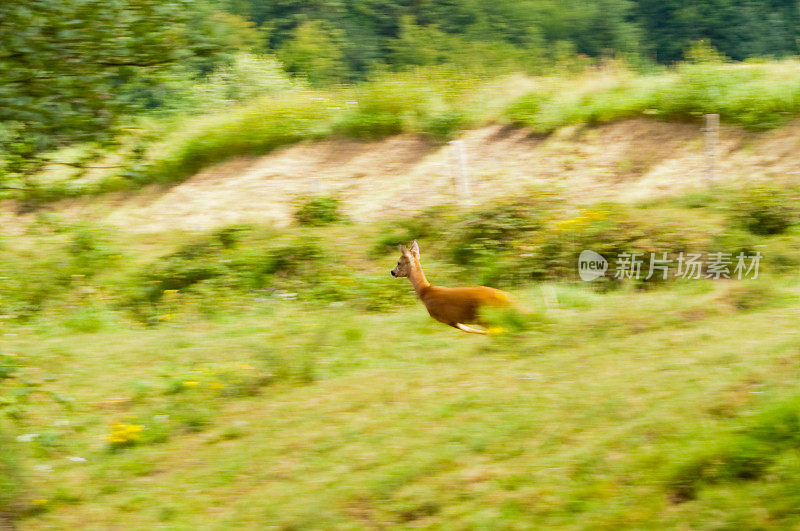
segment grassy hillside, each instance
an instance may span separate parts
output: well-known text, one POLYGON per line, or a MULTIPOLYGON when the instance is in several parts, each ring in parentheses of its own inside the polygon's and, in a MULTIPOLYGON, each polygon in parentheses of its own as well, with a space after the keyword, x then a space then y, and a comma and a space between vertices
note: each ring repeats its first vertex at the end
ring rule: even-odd
MULTIPOLYGON (((643 75, 616 63, 575 73, 564 71, 541 77, 511 76, 488 78, 446 67, 420 69, 402 73, 379 74, 360 84, 332 90, 309 90, 291 86, 272 94, 214 112, 148 124, 123 142, 124 147, 109 159, 114 163, 104 171, 54 172, 51 166, 37 185, 24 192, 23 198, 30 206, 67 197, 135 189, 151 183, 167 184, 184 180, 206 166, 238 156, 259 155, 289 144, 334 136, 370 140, 405 132, 423 135, 435 142, 447 141, 463 130, 494 122, 509 123, 546 136, 564 125, 605 123, 637 116, 698 122, 705 113, 720 113, 723 122, 758 131, 779 127, 800 114, 800 63, 793 59, 767 62, 725 63, 710 50, 701 47, 693 52, 691 61, 643 75)), ((62 164, 86 165, 86 150, 74 149, 52 155, 62 164)))
POLYGON ((445 207, 383 225, 336 223, 329 200, 307 203, 297 217, 305 224, 286 230, 238 226, 202 235, 171 233, 144 237, 41 216, 24 235, 4 238, 0 394, 4 438, 0 514, 14 515, 22 529, 202 527, 358 528, 394 525, 469 528, 607 527, 789 527, 797 524, 798 406, 798 216, 794 185, 777 185, 761 190, 725 190, 666 199, 638 207, 598 204, 576 213, 542 192, 465 212, 445 207), (579 283, 574 260, 585 245, 610 255, 623 250, 761 251, 765 258, 759 280, 579 283), (494 316, 508 332, 488 337, 466 335, 431 321, 410 294, 407 282, 387 275, 395 261, 394 244, 418 237, 429 279, 446 285, 485 282, 509 288, 529 313, 494 316), (552 286, 557 303, 545 306, 544 286, 552 286))

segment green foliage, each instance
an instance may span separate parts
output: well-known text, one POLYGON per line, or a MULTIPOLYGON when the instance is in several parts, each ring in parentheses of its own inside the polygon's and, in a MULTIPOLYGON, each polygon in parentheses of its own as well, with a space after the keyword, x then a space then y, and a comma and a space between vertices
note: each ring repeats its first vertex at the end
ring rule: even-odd
POLYGON ((728 1, 705 5, 698 9, 689 2, 684 0, 667 4, 656 0, 636 0, 634 9, 644 31, 643 35, 646 46, 656 54, 659 61, 666 63, 680 60, 687 49, 699 38, 705 39, 707 43, 721 50, 724 54, 737 60, 755 56, 786 56, 797 53, 797 44, 793 39, 790 28, 796 24, 800 15, 793 3, 748 2, 728 1))
POLYGON ((344 76, 343 54, 334 34, 326 28, 324 22, 317 20, 313 20, 302 23, 295 28, 290 39, 284 42, 278 50, 277 55, 290 73, 304 75, 313 86, 321 86, 328 85, 341 81, 344 76))
POLYGON ((187 106, 192 105, 191 110, 195 112, 199 109, 215 110, 235 102, 241 102, 268 95, 275 95, 281 92, 297 88, 297 83, 289 78, 282 65, 274 57, 242 52, 235 55, 230 65, 220 66, 199 82, 190 84, 185 97, 187 106))
POLYGON ((8 249, 0 259, 0 314, 10 318, 26 319, 43 309, 48 300, 59 297, 66 291, 79 286, 100 272, 105 271, 117 262, 121 256, 112 246, 107 235, 103 230, 84 224, 66 224, 56 221, 51 224, 45 223, 43 230, 52 233, 36 248, 8 249))
POLYGON ((497 254, 510 251, 514 241, 529 237, 533 233, 543 229, 548 211, 552 207, 545 196, 542 202, 533 196, 501 204, 493 205, 487 209, 471 212, 456 224, 453 231, 451 251, 452 260, 461 265, 471 264, 493 260, 497 254))
MULTIPOLYGON (((535 280, 575 278, 578 256, 583 250, 590 249, 612 260, 623 253, 659 254, 708 250, 710 239, 706 233, 670 219, 655 218, 618 205, 600 205, 579 210, 564 208, 554 196, 543 195, 513 201, 470 213, 451 224, 447 250, 451 261, 464 266, 471 275, 477 274, 480 282, 490 285, 521 285, 535 280)), ((608 276, 594 283, 601 285, 615 282, 608 276)), ((662 279, 656 274, 648 281, 655 282, 662 279)))
POLYGON ((95 305, 91 305, 79 308, 67 314, 63 321, 64 326, 73 331, 79 333, 93 333, 107 327, 112 321, 112 316, 104 309, 95 305))
POLYGON ((416 124, 415 119, 421 115, 427 103, 432 97, 433 89, 384 75, 361 85, 355 92, 357 107, 348 109, 337 121, 334 127, 336 132, 346 136, 363 139, 377 139, 407 131, 413 131, 416 124))
POLYGON ((635 53, 641 39, 637 23, 632 20, 632 3, 612 0, 594 6, 575 1, 556 4, 531 0, 512 2, 479 3, 438 1, 417 5, 400 2, 364 5, 356 3, 330 3, 311 4, 300 2, 273 4, 256 0, 246 0, 236 3, 234 10, 271 29, 271 46, 279 50, 289 42, 296 40, 299 28, 314 22, 335 32, 342 51, 344 64, 353 77, 363 77, 378 65, 388 64, 398 69, 411 65, 456 64, 461 68, 498 68, 524 68, 538 61, 544 55, 543 51, 558 42, 569 42, 577 53, 589 54, 596 57, 610 50, 617 53, 635 53))
POLYGON ((783 452, 796 451, 800 448, 800 402, 796 397, 773 404, 766 404, 757 414, 745 419, 744 426, 724 435, 710 448, 702 448, 669 473, 668 486, 677 502, 695 498, 701 486, 727 482, 756 480, 763 476, 769 467, 783 452))
POLYGON ((746 280, 737 283, 731 286, 719 297, 719 301, 730 305, 739 311, 749 311, 771 305, 782 296, 781 292, 768 282, 752 280, 746 280))
POLYGON ((12 520, 20 510, 20 498, 23 493, 23 484, 19 469, 16 447, 4 427, 0 431, 0 526, 13 529, 12 520))
POLYGON ((794 187, 778 183, 756 183, 742 189, 731 201, 731 222, 734 227, 744 229, 756 235, 772 235, 784 233, 792 224, 797 222, 800 215, 800 207, 798 207, 798 190, 794 187))
POLYGON ((46 0, 27 1, 9 0, 0 5, 0 121, 0 172, 22 180, 41 167, 40 152, 76 141, 112 142, 115 128, 143 102, 136 94, 137 87, 160 85, 162 76, 179 62, 196 71, 209 70, 222 59, 230 42, 221 29, 228 27, 226 20, 213 19, 205 2, 178 1, 165 4, 124 1, 108 4, 104 2, 67 0, 55 2, 46 0))
POLYGON ((377 106, 368 106, 360 108, 347 114, 336 123, 336 132, 347 137, 370 140, 374 140, 401 133, 403 129, 403 121, 401 115, 382 110, 377 106))
POLYGON ((339 200, 333 197, 315 197, 303 200, 293 214, 295 220, 299 225, 316 226, 322 226, 327 225, 341 221, 343 217, 339 210, 339 200))
POLYGON ((388 253, 396 252, 400 244, 407 245, 414 240, 422 240, 438 238, 444 233, 443 229, 455 214, 452 206, 442 205, 425 209, 416 215, 390 220, 380 224, 379 236, 373 243, 369 253, 373 257, 381 257, 388 253))
POLYGON ((796 74, 800 66, 795 60, 787 60, 780 63, 738 65, 707 60, 707 56, 699 53, 697 60, 703 59, 707 62, 682 63, 675 71, 650 76, 632 77, 627 73, 580 83, 564 81, 547 84, 514 102, 506 111, 506 115, 512 122, 529 127, 535 132, 547 134, 562 126, 579 123, 596 124, 638 115, 647 115, 667 118, 696 119, 707 113, 719 113, 722 120, 755 130, 765 130, 784 124, 800 110, 800 85, 796 74))
POLYGON ((585 83, 570 83, 565 80, 546 84, 536 91, 520 98, 509 107, 506 113, 512 122, 529 127, 536 133, 547 134, 562 126, 576 123, 595 124, 608 122, 646 113, 657 113, 657 102, 673 82, 673 76, 668 75, 641 77, 634 77, 625 72, 621 74, 589 81, 585 83))
POLYGON ((415 297, 406 284, 398 281, 387 273, 383 275, 359 275, 348 282, 348 291, 346 298, 350 306, 365 312, 382 312, 393 311, 400 307, 410 305, 415 302, 415 297))
POLYGON ((153 158, 140 167, 129 169, 124 175, 129 182, 129 186, 139 186, 151 183, 168 183, 182 180, 205 166, 241 155, 260 155, 282 146, 303 140, 319 138, 329 133, 333 102, 329 99, 303 93, 294 93, 284 96, 260 99, 234 111, 193 120, 182 130, 167 138, 164 144, 153 147, 153 158))
POLYGON ((355 100, 355 107, 351 103, 337 119, 334 128, 335 132, 348 137, 363 139, 377 139, 403 132, 413 132, 427 134, 438 140, 446 140, 472 122, 468 107, 469 95, 475 92, 475 84, 481 83, 480 77, 448 68, 436 69, 420 69, 402 73, 380 72, 353 89, 352 95, 355 100))
MULTIPOLYGON (((274 5, 257 0, 178 2, 142 5, 127 0, 108 6, 96 1, 11 1, 0 8, 0 121, 0 177, 32 207, 65 197, 122 190, 153 182, 173 182, 202 167, 238 154, 259 154, 284 144, 335 132, 357 138, 374 139, 405 131, 424 133, 441 142, 478 121, 473 108, 449 97, 441 87, 396 86, 374 80, 388 70, 401 77, 418 68, 449 70, 453 79, 468 72, 479 78, 517 72, 574 74, 605 57, 619 57, 643 69, 651 60, 674 63, 684 54, 688 61, 671 73, 640 80, 626 76, 604 88, 575 88, 572 79, 541 88, 508 108, 508 118, 543 134, 570 123, 598 123, 641 114, 685 118, 718 111, 726 121, 757 130, 776 127, 800 112, 800 90, 789 60, 781 69, 765 64, 730 65, 724 59, 792 55, 798 50, 791 30, 800 19, 795 7, 771 5, 761 0, 743 5, 726 2, 699 10, 683 1, 664 7, 645 0, 608 0, 590 5, 572 0, 557 4, 532 0, 489 4, 435 1, 418 6, 394 2, 382 4, 284 2, 274 5), (43 152, 78 142, 90 142, 105 148, 118 144, 122 130, 136 124, 139 114, 174 119, 177 113, 193 114, 303 86, 287 77, 283 68, 319 88, 351 81, 371 80, 353 108, 343 100, 332 105, 346 110, 342 113, 321 112, 315 125, 281 127, 284 114, 249 110, 258 121, 220 119, 207 127, 224 132, 217 141, 205 137, 203 124, 189 123, 198 136, 184 135, 187 146, 167 146, 167 153, 94 184, 67 181, 45 186, 30 177, 45 168, 43 152)), ((272 107, 276 102, 262 100, 261 106, 272 107)))
MULTIPOLYGON (((122 291, 120 305, 131 310, 137 318, 152 324, 171 318, 176 295, 183 294, 201 304, 216 299, 224 291, 230 298, 256 290, 269 290, 273 292, 292 293, 294 298, 299 290, 306 298, 327 300, 324 290, 319 291, 330 273, 327 269, 329 258, 316 239, 309 237, 274 238, 267 244, 260 242, 241 242, 231 237, 231 230, 223 230, 182 247, 175 252, 161 257, 134 276, 122 291)), ((241 228, 233 233, 241 233, 241 228)))
MULTIPOLYGON (((601 293, 588 284, 573 282, 575 252, 583 246, 614 250, 704 249, 715 231, 725 231, 725 193, 694 207, 666 200, 643 208, 603 204, 580 208, 537 190, 471 211, 443 207, 406 219, 365 226, 275 229, 235 225, 204 234, 124 234, 114 243, 86 225, 75 227, 44 216, 24 234, 3 239, 3 260, 19 260, 32 269, 49 257, 68 263, 75 255, 92 257, 81 264, 88 276, 57 287, 34 318, 26 323, 4 322, 4 341, 20 355, 0 357, 0 398, 20 430, 19 444, 0 444, 2 496, 37 500, 19 525, 64 527, 87 514, 99 522, 125 521, 132 527, 201 526, 208 506, 233 508, 230 525, 263 521, 317 528, 358 526, 365 513, 340 512, 368 501, 383 521, 399 525, 446 525, 501 527, 513 517, 539 526, 576 527, 589 520, 611 527, 703 527, 710 523, 746 529, 768 517, 771 524, 785 528, 796 522, 798 462, 798 400, 774 402, 771 396, 796 395, 797 339, 791 309, 774 306, 797 303, 795 275, 766 276, 738 299, 739 282, 691 282, 601 293), (388 275, 397 254, 389 238, 422 238, 423 260, 431 281, 445 285, 476 284, 482 276, 523 284, 534 278, 567 279, 552 286, 559 306, 541 304, 546 292, 537 285, 513 292, 519 311, 489 311, 490 337, 469 336, 430 320, 405 281, 388 275), (153 328, 130 322, 107 308, 138 289, 159 295, 151 305, 153 328), (191 500, 182 495, 163 500, 165 491, 190 483, 210 493, 234 490, 245 497, 191 500), (254 454, 276 464, 283 481, 260 482, 254 492, 249 472, 254 454), (32 472, 34 492, 20 494, 15 454, 32 472), (57 415, 51 399, 56 392, 75 397, 76 408, 57 415), (101 247, 126 249, 125 260, 103 263, 101 247), (116 317, 114 328, 92 327, 92 312, 116 317), (216 275, 190 282, 195 268, 210 268, 216 275), (460 265, 453 260, 461 238, 469 240, 460 265), (175 281, 186 287, 163 291, 160 284, 175 281), (365 256, 374 237, 376 260, 365 256), (747 341, 729 332, 747 328, 747 341), (97 505, 95 493, 114 502, 97 505), (233 514, 242 503, 255 510, 233 514), (217 313, 197 311, 201 303, 217 313)), ((798 246, 795 230, 767 238, 739 231, 758 245, 798 246)))
POLYGON ((516 70, 535 71, 541 68, 543 61, 542 43, 534 29, 523 41, 514 44, 498 39, 492 40, 474 39, 469 36, 444 32, 438 24, 418 25, 411 16, 403 16, 400 23, 398 36, 387 43, 390 50, 389 62, 395 70, 401 70, 411 67, 425 67, 441 65, 449 65, 459 70, 487 74, 501 74, 516 70))
POLYGON ((469 124, 469 118, 464 112, 457 110, 448 110, 438 113, 429 115, 421 120, 420 129, 436 140, 442 142, 450 140, 454 137, 469 124))

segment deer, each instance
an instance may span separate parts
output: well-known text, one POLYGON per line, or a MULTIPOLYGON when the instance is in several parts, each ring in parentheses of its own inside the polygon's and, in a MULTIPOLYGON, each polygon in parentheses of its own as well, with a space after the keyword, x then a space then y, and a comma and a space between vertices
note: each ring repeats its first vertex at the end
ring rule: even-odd
POLYGON ((389 273, 394 277, 408 277, 417 296, 423 304, 432 318, 464 332, 485 335, 489 332, 468 325, 475 324, 486 328, 486 322, 481 318, 480 311, 483 307, 504 308, 510 306, 511 298, 507 292, 486 286, 462 287, 444 287, 430 284, 423 271, 420 260, 419 244, 414 240, 409 249, 401 244, 399 248, 401 254, 396 267, 389 273))

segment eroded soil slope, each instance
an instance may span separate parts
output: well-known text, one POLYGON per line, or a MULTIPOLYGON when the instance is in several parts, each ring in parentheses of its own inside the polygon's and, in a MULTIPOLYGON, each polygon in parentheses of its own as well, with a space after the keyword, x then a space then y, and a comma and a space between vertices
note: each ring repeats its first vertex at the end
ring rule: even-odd
MULTIPOLYGON (((63 203, 54 208, 66 216, 86 218, 138 232, 158 232, 171 229, 202 230, 241 221, 269 222, 279 225, 290 223, 295 199, 318 193, 338 195, 343 201, 346 214, 354 220, 370 220, 415 212, 428 206, 460 199, 454 181, 451 149, 449 145, 439 146, 418 137, 405 135, 374 142, 360 142, 337 139, 291 146, 257 158, 232 160, 209 168, 170 189, 151 189, 123 198, 63 203)), ((473 200, 480 201, 511 193, 522 193, 530 185, 556 187, 577 203, 605 199, 633 201, 706 184, 703 134, 696 124, 663 122, 645 119, 634 119, 593 128, 568 127, 546 138, 531 136, 527 131, 495 125, 464 133, 461 138, 466 150, 473 200)), ((748 133, 736 127, 723 127, 720 134, 719 180, 779 178, 800 172, 800 121, 788 126, 768 133, 748 133)))

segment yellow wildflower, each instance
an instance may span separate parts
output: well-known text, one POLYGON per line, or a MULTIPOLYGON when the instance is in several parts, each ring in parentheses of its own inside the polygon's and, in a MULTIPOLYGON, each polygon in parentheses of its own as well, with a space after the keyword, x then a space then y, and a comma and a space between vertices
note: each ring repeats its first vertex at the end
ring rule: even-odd
POLYGON ((113 444, 120 445, 130 443, 139 440, 140 433, 145 426, 132 424, 112 423, 112 432, 107 437, 108 441, 113 444))

